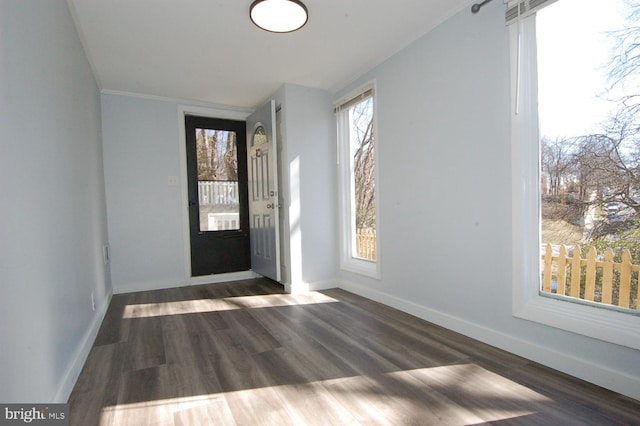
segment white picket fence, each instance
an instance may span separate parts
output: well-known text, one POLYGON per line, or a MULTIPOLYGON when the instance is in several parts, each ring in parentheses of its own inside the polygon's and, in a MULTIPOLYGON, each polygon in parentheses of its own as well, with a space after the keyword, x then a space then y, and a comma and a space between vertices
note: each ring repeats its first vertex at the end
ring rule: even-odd
POLYGON ((376 233, 375 229, 356 229, 356 247, 357 257, 368 260, 373 260, 374 262, 377 258, 377 242, 376 233))
POLYGON ((542 253, 543 279, 542 291, 549 293, 554 293, 620 307, 640 310, 640 289, 638 282, 640 271, 640 265, 632 263, 632 257, 629 250, 622 250, 620 262, 614 261, 614 252, 610 247, 604 252, 604 256, 599 256, 595 247, 591 247, 584 258, 580 245, 570 249, 566 246, 546 244, 542 253))
POLYGON ((212 205, 227 206, 236 205, 239 203, 238 190, 238 182, 214 181, 198 181, 198 191, 199 203, 201 206, 206 205, 212 205))

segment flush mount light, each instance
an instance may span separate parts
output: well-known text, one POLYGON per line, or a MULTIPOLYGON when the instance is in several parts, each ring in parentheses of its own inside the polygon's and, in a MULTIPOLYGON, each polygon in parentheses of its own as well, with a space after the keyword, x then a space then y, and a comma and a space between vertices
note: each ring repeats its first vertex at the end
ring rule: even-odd
POLYGON ((305 25, 308 19, 308 12, 306 7, 301 1, 295 0, 255 0, 250 7, 250 17, 253 23, 260 28, 267 31, 279 33, 283 33, 295 31, 305 25))

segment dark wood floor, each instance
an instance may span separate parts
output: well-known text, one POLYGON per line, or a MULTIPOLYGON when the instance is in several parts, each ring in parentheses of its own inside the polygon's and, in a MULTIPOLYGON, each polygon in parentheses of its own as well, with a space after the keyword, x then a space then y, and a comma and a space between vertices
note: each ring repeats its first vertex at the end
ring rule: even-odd
POLYGON ((342 290, 331 290, 301 295, 283 295, 282 287, 265 279, 199 286, 114 296, 92 350, 69 400, 71 425, 330 425, 461 425, 494 424, 577 425, 640 424, 640 403, 520 358, 342 290))

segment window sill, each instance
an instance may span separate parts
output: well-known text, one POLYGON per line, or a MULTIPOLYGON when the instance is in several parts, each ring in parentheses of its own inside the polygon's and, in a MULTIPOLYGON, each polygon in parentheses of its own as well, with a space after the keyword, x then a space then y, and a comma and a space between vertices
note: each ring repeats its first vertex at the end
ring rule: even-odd
POLYGON ((381 278, 378 265, 378 262, 354 258, 349 258, 347 259, 343 259, 341 263, 341 269, 347 271, 377 279, 381 278))
POLYGON ((513 315, 516 317, 608 342, 634 349, 640 349, 640 317, 630 313, 619 312, 603 308, 576 303, 538 294, 521 301, 514 301, 513 315))

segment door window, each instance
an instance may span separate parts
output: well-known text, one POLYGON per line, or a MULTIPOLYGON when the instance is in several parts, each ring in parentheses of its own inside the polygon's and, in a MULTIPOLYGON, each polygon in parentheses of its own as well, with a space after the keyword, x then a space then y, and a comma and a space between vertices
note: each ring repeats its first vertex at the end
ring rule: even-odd
POLYGON ((200 231, 240 230, 239 212, 238 177, 237 132, 233 131, 214 129, 196 128, 197 180, 198 188, 199 222, 200 231))

